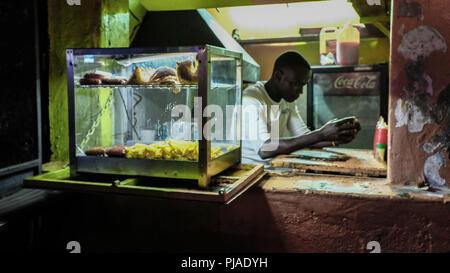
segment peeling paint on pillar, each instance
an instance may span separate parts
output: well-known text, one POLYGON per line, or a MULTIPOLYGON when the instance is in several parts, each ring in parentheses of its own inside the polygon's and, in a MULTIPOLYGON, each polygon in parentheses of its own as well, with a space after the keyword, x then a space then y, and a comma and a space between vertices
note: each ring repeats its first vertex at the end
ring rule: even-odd
POLYGON ((66 1, 52 0, 48 0, 48 18, 50 45, 49 56, 50 65, 49 70, 49 108, 50 138, 52 154, 51 160, 57 160, 68 161, 68 123, 67 90, 65 48, 82 47, 99 47, 99 17, 100 3, 95 1, 86 1, 80 6, 69 6, 66 1))
POLYGON ((397 17, 415 17, 422 22, 424 18, 423 13, 422 7, 419 3, 409 0, 403 0, 401 4, 400 5, 397 15, 397 17))
POLYGON ((440 1, 430 5, 424 0, 416 1, 394 1, 393 12, 392 35, 390 103, 389 112, 391 122, 389 140, 389 159, 388 176, 389 182, 396 184, 404 184, 419 183, 425 181, 436 187, 450 185, 450 170, 448 160, 448 144, 449 119, 447 111, 449 105, 446 101, 446 86, 450 86, 450 73, 448 69, 441 69, 448 66, 450 59, 447 48, 450 31, 447 26, 450 22, 449 12, 447 8, 450 4, 450 0, 440 1))
POLYGON ((424 169, 424 173, 426 181, 431 187, 435 188, 439 188, 443 186, 444 186, 446 181, 439 175, 439 171, 443 166, 446 167, 446 163, 444 155, 440 152, 437 153, 427 158, 425 162, 424 169))
POLYGON ((129 26, 130 22, 129 8, 128 1, 121 0, 119 1, 102 0, 101 27, 101 36, 100 47, 104 48, 113 47, 129 47, 129 26))

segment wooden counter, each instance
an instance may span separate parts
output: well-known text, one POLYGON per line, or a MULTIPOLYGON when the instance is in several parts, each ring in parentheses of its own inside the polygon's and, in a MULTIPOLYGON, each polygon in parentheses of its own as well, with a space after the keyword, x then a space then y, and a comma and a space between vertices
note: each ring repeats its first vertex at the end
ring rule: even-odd
POLYGON ((386 163, 375 160, 371 149, 370 150, 335 148, 329 148, 320 149, 308 149, 300 150, 288 155, 281 155, 272 160, 271 167, 265 169, 270 175, 259 185, 266 191, 299 191, 305 193, 340 195, 367 198, 380 198, 384 199, 405 198, 429 201, 448 202, 450 198, 450 191, 442 190, 432 191, 427 187, 418 188, 418 185, 402 186, 388 184, 386 177, 386 163))
POLYGON ((333 148, 325 148, 321 149, 314 149, 300 150, 288 155, 282 155, 275 158, 270 165, 274 167, 291 168, 304 171, 315 171, 330 172, 348 174, 353 174, 359 176, 377 176, 386 177, 387 167, 385 162, 381 162, 376 160, 373 155, 372 150, 333 148))

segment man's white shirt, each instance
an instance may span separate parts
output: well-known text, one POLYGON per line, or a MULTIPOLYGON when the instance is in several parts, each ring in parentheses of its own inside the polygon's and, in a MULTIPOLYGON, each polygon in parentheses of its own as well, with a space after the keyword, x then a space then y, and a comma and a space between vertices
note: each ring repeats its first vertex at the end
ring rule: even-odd
POLYGON ((263 143, 269 139, 274 140, 303 135, 310 132, 309 128, 305 124, 300 115, 296 103, 289 103, 282 99, 279 103, 272 100, 268 94, 264 86, 265 82, 260 81, 255 84, 248 87, 243 91, 242 108, 242 163, 247 164, 267 164, 272 158, 263 159, 259 156, 258 152, 263 143))

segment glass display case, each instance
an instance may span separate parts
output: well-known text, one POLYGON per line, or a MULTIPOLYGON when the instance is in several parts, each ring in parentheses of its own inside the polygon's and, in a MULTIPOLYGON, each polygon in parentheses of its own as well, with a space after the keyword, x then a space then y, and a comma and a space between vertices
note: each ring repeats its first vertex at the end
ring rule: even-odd
POLYGON ((71 175, 82 173, 113 174, 198 180, 198 185, 203 188, 208 187, 211 177, 240 162, 241 154, 240 122, 241 118, 242 54, 214 46, 205 45, 190 47, 144 48, 76 49, 66 50, 68 76, 70 168, 71 175))

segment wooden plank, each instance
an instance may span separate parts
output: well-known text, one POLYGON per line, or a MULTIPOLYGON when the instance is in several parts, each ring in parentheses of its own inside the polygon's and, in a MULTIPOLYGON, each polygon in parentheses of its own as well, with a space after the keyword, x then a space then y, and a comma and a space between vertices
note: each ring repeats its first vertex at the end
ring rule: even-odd
POLYGON ((266 167, 265 170, 268 174, 270 176, 295 176, 299 174, 302 174, 306 172, 306 170, 290 168, 280 168, 269 166, 271 167, 266 167))
POLYGON ((319 149, 301 149, 303 150, 299 150, 292 153, 290 154, 293 155, 297 156, 300 158, 310 159, 314 160, 333 161, 344 161, 350 159, 350 157, 344 154, 330 151, 326 151, 319 149))
POLYGON ((239 175, 240 178, 237 181, 233 182, 234 189, 233 187, 232 191, 234 191, 240 188, 240 184, 245 184, 249 182, 251 180, 259 175, 264 172, 264 165, 260 164, 261 165, 253 165, 252 164, 253 168, 249 170, 247 169, 244 173, 240 172, 239 175))
POLYGON ((390 22, 390 17, 385 15, 382 15, 378 16, 368 16, 360 17, 360 23, 363 24, 374 24, 380 22, 390 22))
POLYGON ((240 179, 240 177, 230 176, 218 176, 213 178, 213 183, 220 184, 227 183, 225 184, 230 184, 234 183, 240 179))
POLYGON ((128 176, 115 177, 110 175, 90 174, 85 177, 70 177, 70 172, 69 168, 48 173, 25 179, 24 186, 30 188, 62 190, 81 192, 102 193, 111 193, 123 195, 129 195, 176 199, 180 199, 229 203, 252 185, 258 182, 264 175, 264 165, 242 165, 238 164, 228 169, 217 176, 218 181, 215 181, 215 177, 212 178, 213 182, 211 186, 206 189, 198 189, 196 180, 184 180, 128 176))
POLYGON ((385 26, 381 23, 377 22, 378 23, 374 23, 374 26, 378 28, 381 32, 387 36, 387 38, 390 38, 390 30, 385 26))
POLYGON ((373 151, 371 150, 348 149, 340 148, 325 148, 322 150, 329 152, 333 152, 342 154, 348 157, 350 159, 343 161, 332 161, 314 160, 292 157, 293 153, 287 157, 283 156, 275 158, 271 163, 272 167, 283 168, 290 168, 308 171, 318 171, 340 173, 352 174, 360 176, 367 176, 369 175, 386 177, 386 163, 377 161, 373 156, 373 151))
POLYGON ((246 191, 251 187, 262 180, 265 176, 267 174, 266 172, 262 172, 255 177, 250 180, 248 184, 247 182, 241 190, 236 194, 225 200, 225 204, 227 205, 229 204, 246 191))
POLYGON ((386 178, 372 177, 365 178, 361 177, 338 175, 316 174, 302 174, 291 177, 268 177, 260 186, 266 191, 292 191, 313 192, 325 194, 339 194, 347 196, 366 196, 391 198, 396 196, 395 193, 387 182, 386 178))

